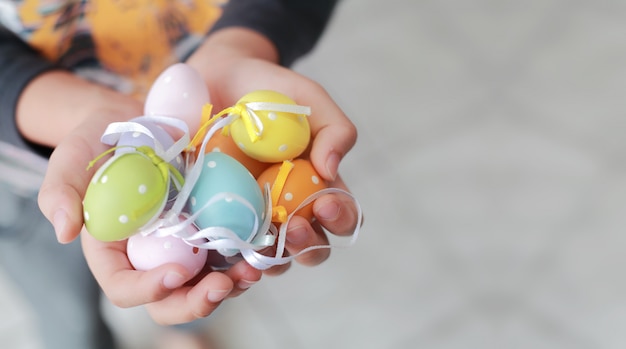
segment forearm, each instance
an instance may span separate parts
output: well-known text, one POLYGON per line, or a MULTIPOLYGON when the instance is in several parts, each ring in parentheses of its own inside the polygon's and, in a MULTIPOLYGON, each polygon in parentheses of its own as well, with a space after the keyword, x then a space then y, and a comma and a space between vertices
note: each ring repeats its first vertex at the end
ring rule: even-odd
MULTIPOLYGON (((22 135, 31 142, 51 147, 55 147, 68 133, 87 118, 103 116, 116 116, 120 121, 142 114, 141 104, 132 98, 96 84, 87 81, 67 71, 54 70, 43 73, 32 80, 22 92, 18 101, 15 117, 18 129, 22 135)), ((223 29, 211 35, 189 60, 189 64, 198 70, 206 81, 220 81, 220 65, 228 64, 235 57, 251 57, 274 62, 278 61, 278 54, 272 43, 261 35, 248 29, 235 27, 223 29)), ((210 86, 220 86, 215 83, 210 86)))
POLYGON ((8 142, 20 147, 30 147, 24 140, 48 147, 55 147, 64 136, 86 118, 97 115, 118 116, 124 118, 139 115, 142 111, 138 102, 106 88, 86 81, 65 70, 61 70, 53 64, 45 60, 35 51, 29 47, 10 31, 0 25, 0 83, 3 87, 0 91, 0 140, 8 142))
POLYGON ((22 92, 18 101, 15 117, 18 129, 22 135, 31 142, 51 147, 55 147, 67 134, 87 118, 91 118, 103 116, 124 120, 142 113, 141 104, 130 97, 87 81, 74 75, 70 72, 58 70, 46 72, 31 80, 22 92))

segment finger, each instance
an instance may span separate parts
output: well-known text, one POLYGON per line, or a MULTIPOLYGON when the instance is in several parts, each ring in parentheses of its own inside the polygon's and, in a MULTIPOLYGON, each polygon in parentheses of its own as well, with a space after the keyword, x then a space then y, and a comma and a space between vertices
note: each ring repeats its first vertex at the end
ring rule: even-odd
POLYGON ((240 261, 224 272, 227 276, 231 278, 235 286, 232 291, 229 295, 229 298, 237 297, 262 279, 263 272, 259 270, 254 268, 245 261, 240 261))
POLYGON ((281 275, 288 271, 291 267, 291 263, 289 262, 290 263, 281 264, 273 266, 263 271, 264 274, 270 276, 276 276, 281 275))
MULTIPOLYGON (((327 246, 329 242, 325 233, 321 230, 318 231, 313 228, 307 219, 297 215, 292 217, 286 232, 286 248, 291 255, 296 255, 306 248, 313 246, 327 246)), ((312 250, 295 257, 295 261, 307 266, 314 266, 319 264, 326 260, 330 255, 330 248, 322 248, 320 249, 312 250)))
MULTIPOLYGON (((313 212, 318 222, 328 231, 336 235, 345 236, 353 234, 358 223, 358 209, 355 205, 353 199, 345 195, 337 194, 333 193, 322 196, 313 202, 313 212)), ((349 191, 340 176, 332 183, 334 187, 349 191)))
POLYGON ((212 272, 207 275, 198 283, 192 287, 188 286, 179 288, 170 294, 170 296, 160 301, 152 303, 146 305, 147 310, 155 322, 164 325, 170 325, 190 322, 197 319, 203 318, 211 314, 231 292, 234 288, 234 284, 230 277, 221 272, 212 272))
POLYGON ((268 67, 266 62, 253 61, 241 66, 235 75, 225 80, 221 80, 216 91, 211 91, 216 103, 223 105, 231 105, 246 93, 259 89, 273 89, 289 96, 299 104, 312 107, 312 114, 309 118, 313 139, 310 157, 316 169, 325 180, 335 180, 340 161, 355 144, 357 137, 357 130, 353 124, 320 84, 295 73, 291 70, 276 66, 268 67))
POLYGON ((232 298, 241 294, 261 279, 262 273, 249 265, 244 261, 240 261, 224 272, 212 272, 208 274, 199 282, 193 286, 182 287, 172 292, 170 296, 160 301, 148 304, 147 309, 154 320, 161 324, 175 324, 188 322, 208 316, 216 309, 226 297, 232 298))
MULTIPOLYGON (((263 274, 270 276, 277 276, 283 274, 288 270, 289 270, 291 266, 291 262, 287 262, 287 263, 275 265, 263 271, 263 274)), ((262 255, 275 257, 277 250, 276 245, 272 245, 258 252, 262 254, 262 255)), ((281 257, 288 257, 289 253, 286 249, 281 257)))
POLYGON ((335 180, 341 160, 355 144, 357 139, 357 131, 354 125, 324 89, 318 84, 311 81, 307 81, 299 86, 296 97, 296 101, 300 104, 309 105, 312 109, 312 114, 309 118, 309 122, 311 127, 313 143, 311 149, 310 158, 315 168, 323 178, 329 181, 335 180))
POLYGON ((138 271, 133 268, 126 255, 126 241, 112 242, 105 243, 97 240, 83 230, 81 241, 85 257, 90 269, 103 291, 113 304, 120 307, 130 307, 158 301, 168 297, 176 288, 180 287, 193 276, 181 265, 170 263, 148 271, 138 271))

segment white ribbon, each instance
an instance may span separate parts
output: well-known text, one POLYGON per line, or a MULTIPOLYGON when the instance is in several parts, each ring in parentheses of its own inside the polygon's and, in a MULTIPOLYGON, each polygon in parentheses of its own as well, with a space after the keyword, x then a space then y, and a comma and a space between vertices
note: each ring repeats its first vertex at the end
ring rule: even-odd
MULTIPOLYGON (((266 218, 261 228, 259 228, 259 218, 254 207, 244 198, 234 193, 222 192, 213 196, 198 210, 193 214, 180 214, 186 218, 182 222, 170 213, 166 214, 163 218, 146 227, 139 232, 143 235, 153 235, 158 237, 173 236, 180 238, 189 245, 205 249, 214 249, 224 256, 233 256, 243 250, 259 250, 271 246, 275 243, 277 231, 266 218), (205 210, 224 200, 234 201, 240 203, 253 214, 254 223, 247 239, 243 239, 231 230, 225 227, 208 227, 191 233, 188 229, 205 210)), ((271 213, 271 206, 265 211, 265 216, 271 213)))
POLYGON ((142 116, 134 119, 134 121, 120 122, 116 122, 109 124, 101 138, 102 143, 113 146, 118 142, 122 134, 130 132, 137 132, 148 136, 154 141, 155 147, 154 149, 157 155, 167 162, 171 161, 181 154, 190 141, 189 129, 186 123, 182 120, 173 117, 161 116, 142 116), (148 128, 139 123, 138 121, 146 121, 154 124, 170 126, 181 130, 184 134, 174 144, 165 150, 161 143, 148 128))
POLYGON ((258 138, 263 134, 263 124, 259 117, 254 111, 260 111, 281 112, 285 113, 307 115, 307 116, 311 114, 311 108, 307 106, 296 105, 290 104, 285 104, 266 102, 250 102, 245 104, 246 111, 252 120, 253 120, 256 127, 255 133, 258 138))
POLYGON ((277 265, 285 264, 304 254, 318 249, 345 248, 352 246, 356 243, 362 222, 362 210, 356 198, 350 193, 344 190, 337 188, 326 188, 315 193, 306 198, 288 217, 287 221, 281 225, 278 235, 276 253, 274 256, 267 256, 251 249, 247 249, 241 250, 242 257, 252 266, 259 270, 265 270, 277 265), (332 193, 339 194, 348 196, 353 202, 357 209, 357 220, 355 229, 347 243, 344 245, 319 245, 311 246, 302 250, 297 254, 283 257, 286 243, 286 235, 289 222, 294 215, 301 209, 314 201, 321 196, 332 193))
POLYGON ((213 136, 216 131, 221 129, 230 123, 232 119, 231 117, 226 117, 218 120, 207 132, 204 138, 195 163, 186 171, 185 178, 185 183, 181 189, 171 209, 169 214, 177 216, 181 213, 196 183, 200 176, 203 167, 206 145, 211 137, 213 136))
MULTIPOLYGON (((189 245, 200 248, 215 250, 226 257, 232 257, 238 253, 253 267, 259 270, 265 270, 277 265, 285 264, 306 253, 319 249, 346 248, 354 245, 358 237, 362 221, 362 210, 356 198, 350 193, 338 188, 329 188, 318 191, 306 198, 288 217, 287 221, 278 230, 272 223, 268 228, 258 229, 256 223, 248 240, 243 240, 233 231, 225 227, 210 227, 189 233, 187 227, 193 223, 201 211, 228 197, 243 204, 255 214, 255 223, 258 217, 253 208, 244 198, 232 193, 221 193, 214 196, 198 211, 181 222, 171 225, 162 225, 158 229, 150 228, 144 231, 144 235, 154 234, 158 236, 167 236, 172 235, 180 238, 189 245), (286 246, 286 238, 289 221, 301 209, 320 197, 327 194, 337 194, 349 196, 357 208, 357 220, 355 229, 346 244, 338 245, 334 244, 311 246, 302 250, 297 254, 289 256, 283 256, 286 246), (274 256, 269 256, 257 252, 276 243, 276 252, 274 256)), ((271 199, 265 216, 271 213, 271 199)))

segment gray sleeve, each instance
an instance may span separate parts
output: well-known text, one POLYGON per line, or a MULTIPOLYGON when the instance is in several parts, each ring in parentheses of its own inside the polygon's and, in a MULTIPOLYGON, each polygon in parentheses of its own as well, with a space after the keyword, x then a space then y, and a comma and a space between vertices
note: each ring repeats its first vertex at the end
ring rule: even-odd
POLYGON ((295 60, 311 51, 323 33, 325 28, 329 21, 336 5, 338 0, 230 0, 225 7, 222 15, 213 27, 212 32, 228 27, 238 26, 254 30, 262 34, 275 44, 280 56, 280 63, 285 66, 291 65, 295 60))
POLYGON ((0 142, 7 143, 20 148, 25 148, 36 152, 43 155, 49 155, 50 149, 38 146, 27 141, 21 136, 17 128, 15 117, 16 108, 21 93, 30 80, 44 72, 56 68, 53 64, 47 61, 23 42, 10 31, 4 27, 0 25, 0 138, 0 142))

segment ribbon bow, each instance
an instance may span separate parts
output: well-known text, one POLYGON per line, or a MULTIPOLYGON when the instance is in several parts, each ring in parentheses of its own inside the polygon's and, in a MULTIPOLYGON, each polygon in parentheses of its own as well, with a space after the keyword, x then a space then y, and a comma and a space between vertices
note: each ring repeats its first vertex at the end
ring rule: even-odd
MULTIPOLYGON (((261 118, 255 113, 261 111, 287 113, 297 115, 311 115, 311 108, 307 106, 266 102, 250 102, 248 103, 239 103, 233 106, 226 108, 207 120, 201 127, 201 129, 192 142, 192 144, 198 144, 200 139, 204 136, 206 128, 216 120, 227 115, 234 116, 233 122, 235 118, 241 118, 250 139, 253 143, 259 140, 262 136, 264 128, 261 118)), ((229 124, 222 129, 227 135, 229 124)), ((207 111, 203 110, 203 120, 205 112, 207 111)))

